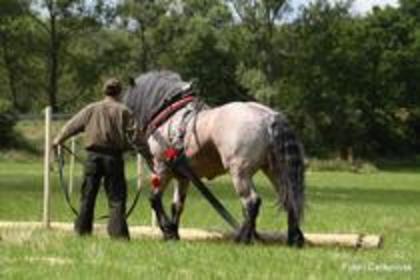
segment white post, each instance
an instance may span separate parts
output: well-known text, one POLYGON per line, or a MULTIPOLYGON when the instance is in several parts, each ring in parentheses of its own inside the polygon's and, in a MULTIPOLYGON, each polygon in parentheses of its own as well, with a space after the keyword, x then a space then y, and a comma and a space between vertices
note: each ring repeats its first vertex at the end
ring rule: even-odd
POLYGON ((72 154, 70 156, 69 175, 69 194, 72 194, 74 182, 74 175, 75 161, 76 143, 76 137, 72 137, 71 140, 71 150, 72 154))
POLYGON ((49 228, 50 224, 50 199, 51 201, 50 194, 50 167, 51 153, 50 155, 51 147, 51 118, 52 110, 50 106, 45 109, 45 136, 44 159, 44 185, 43 208, 43 220, 42 220, 44 227, 49 228))

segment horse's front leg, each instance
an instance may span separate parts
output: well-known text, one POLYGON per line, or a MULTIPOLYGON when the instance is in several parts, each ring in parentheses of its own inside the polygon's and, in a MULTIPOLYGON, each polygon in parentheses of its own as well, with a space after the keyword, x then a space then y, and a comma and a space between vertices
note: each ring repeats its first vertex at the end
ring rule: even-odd
POLYGON ((178 227, 167 215, 163 205, 162 198, 165 190, 170 180, 170 175, 165 172, 160 172, 153 175, 152 182, 152 191, 150 199, 150 203, 152 208, 155 212, 158 224, 162 232, 163 236, 165 240, 179 240, 178 227))
POLYGON ((174 190, 172 205, 171 204, 172 223, 176 226, 177 232, 178 232, 181 215, 183 211, 187 194, 188 190, 189 181, 185 179, 177 179, 177 184, 174 190))
POLYGON ((251 242, 253 238, 257 238, 258 236, 256 230, 256 222, 259 210, 261 204, 261 200, 255 190, 255 187, 252 180, 252 175, 245 172, 232 172, 232 176, 234 185, 237 193, 240 196, 243 208, 244 221, 237 233, 235 240, 238 242, 246 243, 247 244, 251 242))

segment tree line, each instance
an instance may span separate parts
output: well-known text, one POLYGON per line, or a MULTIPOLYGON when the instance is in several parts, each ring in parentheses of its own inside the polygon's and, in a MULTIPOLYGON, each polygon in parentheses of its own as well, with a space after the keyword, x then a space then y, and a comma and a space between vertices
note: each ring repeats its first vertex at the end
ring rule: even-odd
POLYGON ((185 80, 193 80, 197 93, 211 104, 216 105, 237 100, 257 101, 284 112, 292 122, 303 139, 307 152, 314 155, 340 156, 347 159, 355 157, 409 155, 420 151, 420 78, 420 0, 400 0, 398 7, 374 8, 370 14, 359 15, 352 12, 352 0, 333 3, 327 0, 318 0, 296 11, 291 11, 289 0, 122 0, 118 1, 56 0, 0 0, 0 111, 24 113, 39 111, 48 104, 57 112, 73 112, 88 102, 100 98, 103 79, 110 76, 117 76, 124 80, 153 69, 169 69, 179 72, 185 80))

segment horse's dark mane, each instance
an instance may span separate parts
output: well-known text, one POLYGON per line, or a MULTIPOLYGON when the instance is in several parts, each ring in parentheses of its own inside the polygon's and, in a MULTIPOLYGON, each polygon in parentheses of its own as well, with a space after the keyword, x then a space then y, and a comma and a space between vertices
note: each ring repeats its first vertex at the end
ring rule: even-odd
POLYGON ((166 102, 181 92, 189 83, 185 82, 178 73, 168 70, 155 70, 138 76, 134 81, 131 81, 132 85, 125 94, 124 103, 134 112, 140 126, 143 130, 147 125, 154 113, 165 105, 166 102))
POLYGON ((158 79, 162 82, 176 83, 177 82, 183 82, 183 81, 180 74, 170 70, 154 70, 140 75, 135 79, 136 85, 139 80, 143 85, 147 86, 147 82, 150 82, 151 78, 154 79, 158 79))

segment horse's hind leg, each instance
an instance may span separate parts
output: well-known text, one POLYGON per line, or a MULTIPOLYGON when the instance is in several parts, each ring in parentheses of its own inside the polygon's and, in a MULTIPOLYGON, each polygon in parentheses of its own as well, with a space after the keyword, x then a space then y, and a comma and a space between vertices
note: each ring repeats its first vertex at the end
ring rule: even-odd
POLYGON ((278 176, 275 175, 275 172, 268 168, 264 168, 263 170, 265 174, 270 181, 273 185, 280 199, 280 202, 287 211, 288 221, 288 239, 287 241, 289 246, 293 246, 302 247, 304 244, 304 236, 300 228, 300 218, 297 212, 291 203, 287 201, 291 200, 284 197, 286 195, 280 180, 278 176))
POLYGON ((298 217, 296 212, 292 206, 286 205, 287 209, 288 217, 288 238, 287 242, 289 246, 294 246, 301 247, 304 245, 305 239, 304 241, 304 236, 299 224, 299 217, 298 217))
POLYGON ((256 193, 254 184, 252 180, 252 174, 248 173, 244 171, 235 171, 231 172, 234 185, 236 191, 240 197, 242 202, 244 217, 244 221, 239 230, 235 239, 237 242, 250 243, 253 237, 257 237, 256 230, 256 221, 261 203, 261 200, 257 193, 256 193))

